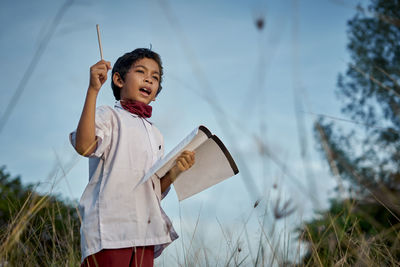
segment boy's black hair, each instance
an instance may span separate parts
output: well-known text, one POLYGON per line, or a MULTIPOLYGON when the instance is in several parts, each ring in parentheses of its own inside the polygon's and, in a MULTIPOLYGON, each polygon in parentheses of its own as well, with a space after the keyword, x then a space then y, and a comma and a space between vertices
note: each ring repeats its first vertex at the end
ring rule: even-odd
MULTIPOLYGON (((119 58, 114 65, 112 71, 112 78, 114 75, 114 73, 118 72, 124 82, 125 77, 134 63, 139 60, 145 58, 153 59, 158 65, 160 73, 159 87, 158 88, 157 95, 159 94, 162 88, 161 84, 162 80, 163 71, 162 62, 160 56, 155 52, 149 49, 145 48, 138 48, 130 52, 125 54, 119 58)), ((115 99, 120 101, 120 90, 121 88, 114 84, 113 79, 111 79, 111 85, 115 99)))

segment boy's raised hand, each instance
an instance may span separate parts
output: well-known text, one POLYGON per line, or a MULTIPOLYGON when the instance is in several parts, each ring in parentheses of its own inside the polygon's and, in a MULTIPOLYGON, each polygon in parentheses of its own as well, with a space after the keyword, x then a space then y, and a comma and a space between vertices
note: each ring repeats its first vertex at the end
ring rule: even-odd
POLYGON ((90 78, 89 89, 92 89, 98 92, 107 79, 107 73, 111 68, 111 64, 109 61, 101 60, 100 61, 93 65, 90 69, 90 78))

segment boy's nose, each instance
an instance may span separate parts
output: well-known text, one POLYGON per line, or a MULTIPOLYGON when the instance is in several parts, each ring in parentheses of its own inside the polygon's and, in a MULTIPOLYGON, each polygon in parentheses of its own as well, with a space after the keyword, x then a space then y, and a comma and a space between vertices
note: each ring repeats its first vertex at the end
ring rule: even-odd
POLYGON ((152 84, 152 80, 148 77, 145 77, 144 81, 148 83, 152 84))

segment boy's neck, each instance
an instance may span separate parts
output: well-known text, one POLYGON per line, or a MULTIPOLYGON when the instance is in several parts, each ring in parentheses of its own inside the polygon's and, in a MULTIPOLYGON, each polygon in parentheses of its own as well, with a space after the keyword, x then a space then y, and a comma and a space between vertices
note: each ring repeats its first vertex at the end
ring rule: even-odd
POLYGON ((123 108, 129 112, 137 115, 144 118, 150 118, 152 114, 152 106, 136 100, 124 99, 125 100, 120 100, 120 103, 123 108))

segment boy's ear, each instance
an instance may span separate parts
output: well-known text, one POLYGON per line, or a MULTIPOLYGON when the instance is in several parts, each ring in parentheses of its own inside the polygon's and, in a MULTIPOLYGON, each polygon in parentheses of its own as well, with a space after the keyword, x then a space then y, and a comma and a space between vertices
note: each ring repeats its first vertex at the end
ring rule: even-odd
POLYGON ((115 72, 112 78, 115 85, 117 85, 119 87, 123 87, 124 81, 123 82, 122 78, 118 72, 115 72))

